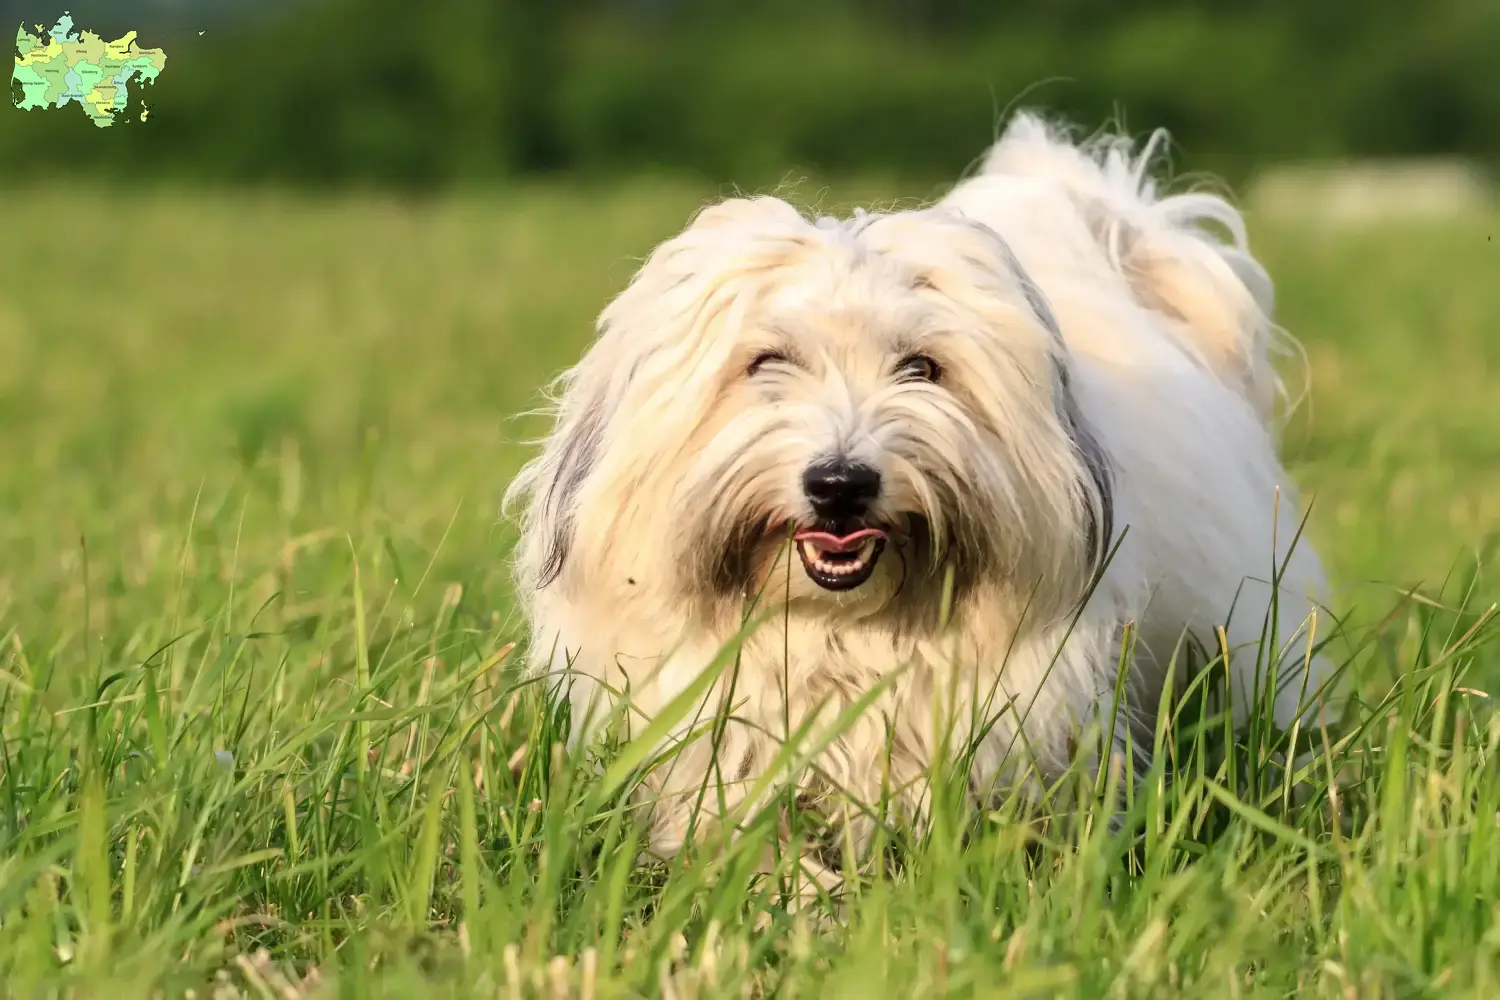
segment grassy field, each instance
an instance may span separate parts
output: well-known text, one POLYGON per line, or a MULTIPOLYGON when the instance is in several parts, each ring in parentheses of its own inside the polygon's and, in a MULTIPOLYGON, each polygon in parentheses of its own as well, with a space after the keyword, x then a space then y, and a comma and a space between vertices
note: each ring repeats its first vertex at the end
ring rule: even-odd
POLYGON ((891 832, 899 863, 850 874, 846 904, 789 911, 773 885, 748 877, 766 823, 737 843, 646 865, 624 799, 631 757, 599 779, 552 750, 557 722, 515 678, 501 494, 538 425, 512 416, 534 404, 537 386, 578 354, 601 304, 710 191, 643 185, 599 193, 541 189, 420 203, 35 190, 3 193, 10 232, 0 270, 0 982, 9 996, 558 996, 1415 997, 1500 995, 1500 728, 1487 707, 1500 659, 1485 613, 1496 593, 1486 547, 1500 514, 1500 220, 1325 233, 1257 220, 1256 243, 1281 283, 1282 320, 1308 347, 1312 392, 1285 437, 1351 623, 1351 672, 1363 721, 1316 778, 1312 803, 1290 807, 1246 756, 1163 785, 1160 769, 1134 791, 1132 821, 1115 837, 1098 825, 1043 828, 940 800, 931 830, 891 832))

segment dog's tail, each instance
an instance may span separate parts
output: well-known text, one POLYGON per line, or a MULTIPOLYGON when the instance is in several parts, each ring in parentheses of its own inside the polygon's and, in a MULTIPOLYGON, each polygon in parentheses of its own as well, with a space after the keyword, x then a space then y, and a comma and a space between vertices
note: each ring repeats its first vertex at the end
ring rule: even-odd
POLYGON ((1226 199, 1203 191, 1161 196, 1152 173, 1168 139, 1164 130, 1155 132, 1138 153, 1128 137, 1108 134, 1075 143, 1065 131, 1030 113, 1016 115, 983 160, 980 174, 1035 177, 1061 185, 1072 198, 1112 266, 1123 275, 1139 303, 1166 318, 1184 344, 1213 372, 1243 394, 1266 417, 1284 392, 1270 360, 1273 352, 1296 344, 1271 322, 1275 294, 1267 272, 1249 251, 1243 217, 1226 199))

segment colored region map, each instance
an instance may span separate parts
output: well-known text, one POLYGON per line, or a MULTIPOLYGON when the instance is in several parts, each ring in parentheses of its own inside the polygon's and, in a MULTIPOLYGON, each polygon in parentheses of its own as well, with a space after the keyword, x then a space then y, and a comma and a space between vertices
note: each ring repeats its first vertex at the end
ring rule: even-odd
MULTIPOLYGON (((13 104, 20 109, 57 108, 77 102, 97 127, 113 125, 128 104, 130 82, 153 84, 164 69, 167 57, 163 50, 138 47, 135 30, 114 41, 106 41, 92 31, 75 31, 72 17, 64 12, 43 41, 43 25, 36 25, 36 35, 27 31, 24 24, 18 29, 16 63, 12 79, 13 104)), ((144 121, 149 113, 143 102, 140 117, 144 121)))

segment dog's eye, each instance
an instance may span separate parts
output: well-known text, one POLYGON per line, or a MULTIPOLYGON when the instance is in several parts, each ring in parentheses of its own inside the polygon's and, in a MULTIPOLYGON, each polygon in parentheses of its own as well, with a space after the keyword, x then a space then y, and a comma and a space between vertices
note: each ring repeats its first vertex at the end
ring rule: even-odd
POLYGON ((757 355, 751 362, 746 370, 746 374, 753 377, 766 365, 788 362, 790 359, 784 354, 778 351, 764 351, 757 355))
POLYGON ((933 383, 939 382, 942 372, 942 368, 933 358, 919 354, 907 357, 898 366, 896 374, 899 381, 908 382, 915 382, 919 381, 933 383))

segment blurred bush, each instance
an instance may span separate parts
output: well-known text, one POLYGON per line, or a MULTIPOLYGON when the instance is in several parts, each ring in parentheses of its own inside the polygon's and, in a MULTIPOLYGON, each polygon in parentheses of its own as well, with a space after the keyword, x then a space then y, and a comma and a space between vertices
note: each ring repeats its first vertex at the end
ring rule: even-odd
POLYGON ((1178 139, 1179 165, 1239 178, 1268 159, 1442 153, 1500 160, 1500 3, 1465 0, 1364 0, 1360 5, 1310 4, 1300 0, 1006 0, 802 0, 317 0, 279 5, 201 38, 188 31, 169 48, 168 69, 147 95, 150 122, 98 130, 69 109, 10 116, 0 142, 8 177, 28 171, 87 170, 154 176, 413 186, 567 170, 596 175, 657 168, 758 185, 800 170, 829 174, 855 171, 937 181, 952 177, 979 155, 1008 105, 1046 108, 1092 127, 1117 119, 1136 132, 1165 125, 1178 139))

